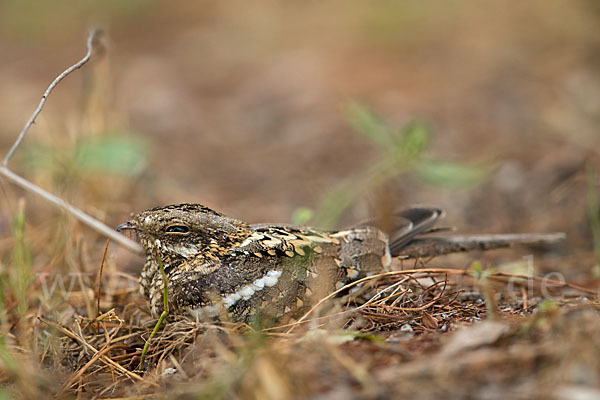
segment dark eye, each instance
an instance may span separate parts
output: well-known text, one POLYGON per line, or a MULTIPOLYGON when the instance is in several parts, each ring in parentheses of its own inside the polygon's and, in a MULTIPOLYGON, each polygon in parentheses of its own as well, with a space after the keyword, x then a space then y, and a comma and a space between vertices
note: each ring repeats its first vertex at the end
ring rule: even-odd
POLYGON ((172 225, 168 227, 167 226, 166 232, 168 233, 185 234, 189 232, 189 228, 187 226, 183 225, 172 225))

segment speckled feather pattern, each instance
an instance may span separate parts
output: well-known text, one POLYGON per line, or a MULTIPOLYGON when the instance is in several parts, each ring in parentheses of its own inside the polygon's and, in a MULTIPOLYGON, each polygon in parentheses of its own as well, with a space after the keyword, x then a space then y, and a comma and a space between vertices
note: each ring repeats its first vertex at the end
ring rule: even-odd
POLYGON ((387 235, 372 226, 362 226, 340 231, 328 232, 299 226, 262 224, 253 225, 231 218, 198 204, 179 204, 146 210, 136 215, 129 223, 136 232, 138 240, 146 250, 147 258, 140 277, 141 291, 149 299, 152 314, 158 316, 163 310, 163 281, 157 262, 158 256, 162 260, 168 280, 168 296, 170 311, 176 313, 191 313, 195 315, 211 317, 218 315, 232 320, 249 322, 257 318, 280 321, 297 318, 318 300, 349 282, 389 267, 391 261, 387 235))

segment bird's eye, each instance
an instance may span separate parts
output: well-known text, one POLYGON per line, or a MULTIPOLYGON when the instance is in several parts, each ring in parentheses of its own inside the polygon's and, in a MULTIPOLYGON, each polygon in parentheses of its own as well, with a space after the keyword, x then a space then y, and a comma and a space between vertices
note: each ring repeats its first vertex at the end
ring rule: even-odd
POLYGON ((189 233, 189 228, 185 225, 172 225, 168 227, 167 226, 166 232, 169 233, 181 234, 185 234, 189 233))

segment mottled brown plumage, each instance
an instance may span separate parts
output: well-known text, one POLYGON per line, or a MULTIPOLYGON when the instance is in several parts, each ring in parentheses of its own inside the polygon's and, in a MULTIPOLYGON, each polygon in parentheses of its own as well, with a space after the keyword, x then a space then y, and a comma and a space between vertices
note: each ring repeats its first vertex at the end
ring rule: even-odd
POLYGON ((416 208, 399 213, 394 223, 396 227, 390 237, 375 227, 365 224, 341 231, 323 231, 300 226, 260 224, 253 225, 225 216, 199 204, 180 204, 146 210, 134 216, 132 220, 119 226, 118 230, 133 230, 146 251, 147 257, 140 279, 142 292, 149 300, 153 315, 159 315, 163 307, 163 280, 157 263, 158 257, 162 260, 168 280, 169 311, 179 313, 189 312, 202 316, 228 315, 232 320, 249 322, 257 319, 271 321, 296 318, 317 301, 347 283, 389 267, 391 260, 390 247, 394 254, 416 235, 430 227, 441 214, 438 209, 416 208))

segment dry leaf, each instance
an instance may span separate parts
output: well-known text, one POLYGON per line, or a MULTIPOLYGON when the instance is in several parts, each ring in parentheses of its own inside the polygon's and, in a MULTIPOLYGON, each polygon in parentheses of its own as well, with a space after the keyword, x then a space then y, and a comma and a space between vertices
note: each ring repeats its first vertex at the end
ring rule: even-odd
POLYGON ((437 329, 438 327, 438 323, 437 319, 432 316, 432 315, 424 311, 422 313, 422 322, 425 327, 429 329, 437 329))
POLYGON ((458 330, 453 335, 442 351, 442 356, 451 356, 467 350, 473 349, 495 343, 497 340, 510 331, 510 325, 497 321, 487 320, 458 330))

